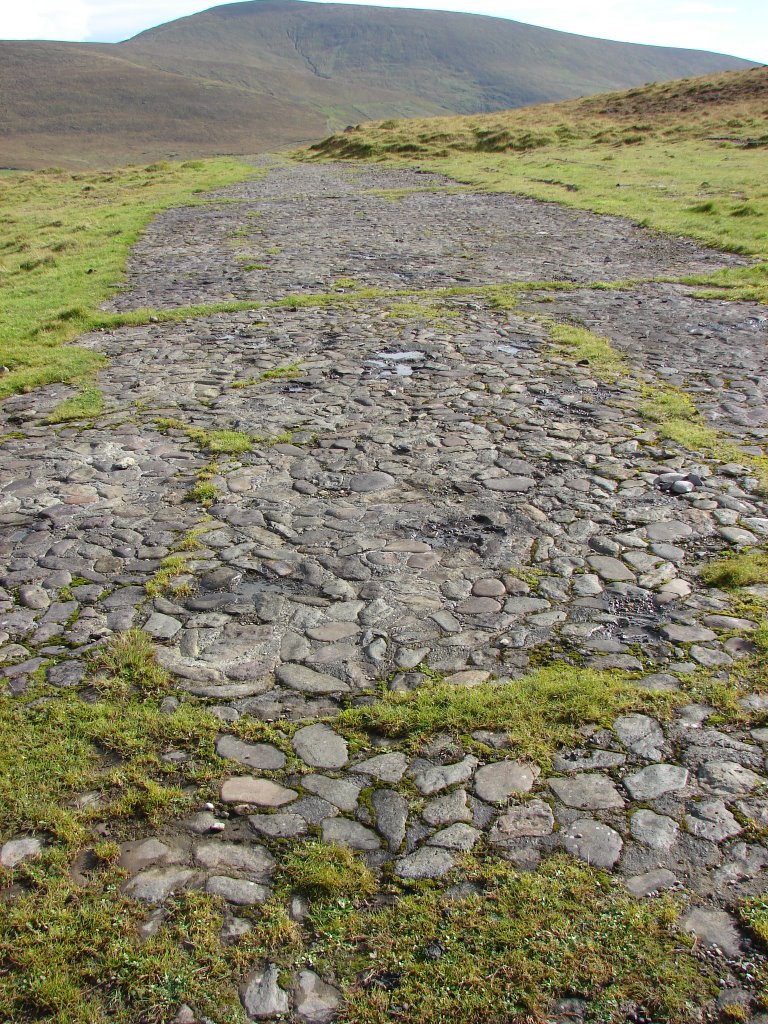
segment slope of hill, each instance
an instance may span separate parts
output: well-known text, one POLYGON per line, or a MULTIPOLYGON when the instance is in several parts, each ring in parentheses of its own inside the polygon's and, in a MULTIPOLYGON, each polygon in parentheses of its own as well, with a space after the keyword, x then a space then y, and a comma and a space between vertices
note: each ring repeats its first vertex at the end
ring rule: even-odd
POLYGON ((12 42, 0 43, 0 92, 3 96, 1 164, 26 168, 56 164, 74 167, 176 156, 257 152, 316 138, 352 122, 380 118, 409 117, 496 110, 723 69, 749 67, 749 62, 714 53, 610 42, 482 16, 279 0, 253 0, 219 7, 160 26, 119 44, 81 44, 12 42))

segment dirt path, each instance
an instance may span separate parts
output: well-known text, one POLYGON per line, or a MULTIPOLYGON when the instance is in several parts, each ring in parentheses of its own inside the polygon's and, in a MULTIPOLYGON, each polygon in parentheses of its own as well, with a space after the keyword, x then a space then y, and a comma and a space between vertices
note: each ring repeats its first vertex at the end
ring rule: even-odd
MULTIPOLYGON (((638 411, 638 383, 661 380, 689 390, 710 421, 759 452, 766 437, 767 320, 763 307, 691 299, 680 286, 646 283, 615 291, 532 292, 511 312, 472 294, 455 295, 418 318, 402 296, 349 305, 262 309, 101 333, 82 340, 111 360, 99 379, 107 410, 89 429, 61 428, 54 447, 45 416, 71 389, 55 385, 0 406, 0 434, 20 432, 0 445, 2 552, 0 651, 6 683, 22 701, 31 674, 43 667, 56 687, 80 685, 86 652, 115 632, 142 625, 157 641, 161 661, 178 676, 179 696, 205 703, 221 721, 222 788, 219 802, 123 847, 128 893, 156 908, 179 886, 202 886, 228 900, 227 929, 237 928, 238 908, 265 900, 280 852, 315 831, 401 878, 454 880, 460 853, 487 847, 530 869, 556 847, 618 874, 638 897, 675 887, 685 894, 683 925, 718 952, 724 986, 748 989, 743 966, 757 955, 733 914, 738 899, 766 888, 766 730, 711 723, 712 707, 684 702, 669 722, 634 713, 617 719, 611 730, 585 731, 583 749, 560 752, 549 776, 518 762, 499 731, 476 735, 483 747, 438 734, 415 757, 405 744, 376 737, 354 756, 332 726, 310 724, 368 700, 380 685, 406 692, 424 683, 423 666, 461 687, 520 674, 546 657, 578 656, 588 668, 632 670, 649 690, 678 690, 702 666, 726 675, 750 650, 751 623, 732 619, 727 595, 700 586, 700 563, 731 547, 760 544, 768 535, 768 508, 747 468, 698 460, 657 436, 638 411), (634 379, 608 386, 552 349, 547 328, 528 313, 581 323, 610 337, 632 366, 634 379), (217 459, 211 508, 182 500, 211 456, 172 423, 158 430, 158 416, 204 431, 232 429, 263 438, 247 453, 217 459), (187 593, 148 598, 144 586, 185 533, 202 527, 202 549, 190 553, 187 593), (228 724, 244 717, 305 724, 291 742, 296 758, 228 736, 228 724), (673 494, 661 479, 672 472, 693 485, 673 494), (261 379, 262 373, 296 364, 290 377, 261 379)), ((400 290, 527 281, 614 282, 706 271, 738 261, 622 222, 509 196, 472 194, 418 172, 317 165, 276 167, 263 179, 224 190, 225 205, 172 211, 153 224, 132 257, 127 288, 110 303, 115 310, 316 293, 358 286, 400 290), (429 189, 395 195, 372 190, 429 189)), ((302 989, 292 1003, 296 1021, 312 1019, 302 989)), ((340 996, 328 977, 330 1014, 340 996)), ((768 699, 756 696, 749 707, 766 710, 768 699)))

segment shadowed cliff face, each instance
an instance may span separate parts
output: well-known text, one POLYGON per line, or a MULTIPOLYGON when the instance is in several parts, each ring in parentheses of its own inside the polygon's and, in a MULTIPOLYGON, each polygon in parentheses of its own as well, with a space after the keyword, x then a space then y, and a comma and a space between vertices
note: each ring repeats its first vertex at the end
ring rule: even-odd
POLYGON ((465 14, 276 1, 228 5, 165 24, 118 44, 81 44, 12 42, 0 44, 0 86, 5 102, 2 164, 7 166, 90 165, 177 156, 256 152, 318 138, 348 123, 372 119, 486 111, 560 99, 660 80, 748 66, 748 62, 712 53, 602 41, 492 18, 465 14))

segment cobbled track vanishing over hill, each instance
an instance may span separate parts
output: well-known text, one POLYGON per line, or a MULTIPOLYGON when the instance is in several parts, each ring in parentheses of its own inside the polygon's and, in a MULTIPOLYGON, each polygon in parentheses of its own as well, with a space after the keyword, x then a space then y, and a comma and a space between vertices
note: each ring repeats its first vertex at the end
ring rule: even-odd
MULTIPOLYGON (((661 381, 688 389, 709 421, 759 453, 767 435, 768 321, 760 306, 693 299, 682 286, 650 282, 739 263, 733 258, 607 218, 507 195, 477 195, 440 178, 408 170, 275 164, 263 178, 221 191, 222 204, 170 211, 154 223, 132 253, 127 285, 109 305, 116 310, 326 293, 354 296, 356 287, 409 291, 458 286, 466 289, 419 318, 401 296, 323 305, 270 307, 98 333, 80 341, 110 358, 99 380, 106 412, 85 429, 59 428, 55 445, 45 416, 73 390, 58 385, 5 401, 0 412, 0 445, 2 546, 0 672, 21 701, 31 674, 43 666, 55 687, 82 686, 84 657, 112 634, 139 625, 155 637, 161 662, 176 675, 180 699, 204 702, 221 721, 222 784, 218 803, 122 846, 127 892, 148 905, 148 927, 160 926, 163 901, 182 886, 204 887, 228 900, 227 935, 238 934, 238 908, 265 900, 280 853, 319 827, 323 840, 350 846, 374 868, 455 885, 459 854, 486 846, 531 870, 556 847, 618 874, 639 898, 678 888, 688 904, 682 922, 717 961, 724 986, 746 995, 756 950, 732 913, 739 898, 764 890, 768 879, 766 729, 714 724, 709 706, 683 702, 668 722, 632 713, 605 730, 583 729, 583 748, 559 751, 550 775, 516 759, 501 733, 477 733, 471 749, 452 736, 434 736, 418 754, 378 736, 354 755, 329 721, 344 706, 365 703, 383 685, 405 692, 425 683, 424 667, 459 687, 520 675, 542 656, 579 656, 587 667, 630 670, 650 690, 677 690, 701 666, 726 674, 750 649, 752 622, 733 619, 727 595, 700 585, 700 564, 731 548, 762 543, 768 535, 768 509, 746 467, 700 460, 660 438, 639 413, 639 383, 661 381), (583 324, 609 337, 631 365, 630 377, 606 384, 553 348, 544 318, 583 324), (211 455, 160 417, 205 430, 235 429, 265 439, 244 455, 219 457, 210 509, 183 500, 211 455), (186 592, 149 598, 144 587, 186 533, 199 527, 203 547, 190 553, 186 592), (300 724, 288 759, 277 747, 238 740, 227 729, 242 716, 300 724), (470 288, 518 281, 534 283, 511 311, 470 288), (678 496, 658 486, 660 474, 695 474, 695 489, 678 496), (294 364, 293 377, 258 380, 263 372, 294 364), (548 280, 579 286, 559 293, 534 287, 548 280), (634 281, 618 290, 594 289, 595 282, 634 281)), ((340 998, 333 981, 306 970, 290 997, 294 1020, 332 1019, 340 998)), ((256 972, 243 989, 251 1012, 269 1014, 289 1006, 274 976, 256 972)), ((768 698, 754 695, 748 707, 768 710, 768 698)))

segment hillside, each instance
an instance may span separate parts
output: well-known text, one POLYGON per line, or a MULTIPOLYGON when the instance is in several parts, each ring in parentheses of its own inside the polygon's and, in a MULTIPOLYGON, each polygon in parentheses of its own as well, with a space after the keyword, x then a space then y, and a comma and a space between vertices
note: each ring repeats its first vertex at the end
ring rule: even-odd
POLYGON ((223 5, 152 29, 120 44, 0 42, 0 87, 4 100, 0 164, 11 167, 68 166, 73 168, 158 158, 258 152, 312 140, 357 121, 499 110, 715 71, 750 67, 749 62, 714 53, 610 42, 482 16, 274 0, 223 5))

